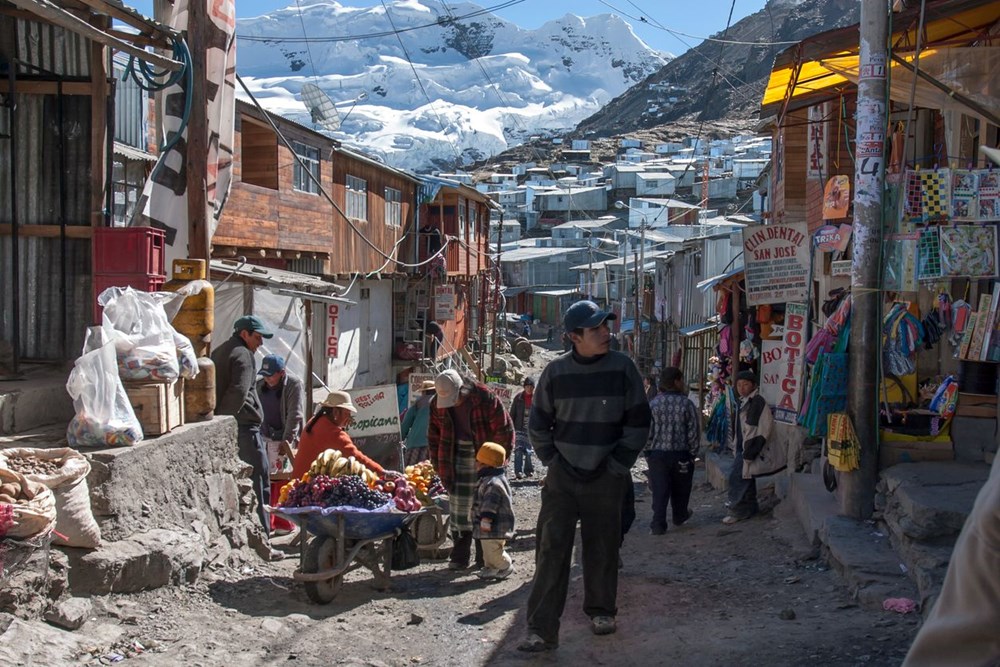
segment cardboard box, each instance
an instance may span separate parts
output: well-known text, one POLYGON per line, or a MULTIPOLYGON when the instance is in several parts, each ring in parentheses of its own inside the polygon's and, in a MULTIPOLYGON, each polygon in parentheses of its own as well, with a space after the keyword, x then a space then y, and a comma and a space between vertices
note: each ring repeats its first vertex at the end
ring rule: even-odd
POLYGON ((959 416, 993 419, 997 418, 997 409, 998 397, 994 395, 959 392, 958 397, 955 414, 959 416))
POLYGON ((164 434, 184 423, 184 409, 183 378, 173 381, 165 382, 123 381, 124 387, 145 436, 154 436, 164 434))
POLYGON ((950 439, 946 441, 890 441, 882 440, 879 447, 879 468, 883 469, 901 463, 932 461, 949 461, 954 460, 953 444, 950 439))

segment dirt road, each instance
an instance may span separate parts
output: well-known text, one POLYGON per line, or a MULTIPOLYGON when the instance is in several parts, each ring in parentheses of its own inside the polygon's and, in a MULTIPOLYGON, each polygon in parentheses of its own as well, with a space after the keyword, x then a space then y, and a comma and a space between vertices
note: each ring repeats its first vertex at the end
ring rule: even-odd
POLYGON ((123 632, 113 643, 93 646, 93 652, 78 657, 93 664, 113 653, 125 656, 128 664, 173 665, 497 665, 520 664, 675 665, 898 665, 916 629, 916 617, 858 608, 834 573, 827 570, 804 541, 797 523, 781 509, 735 526, 722 526, 724 496, 706 486, 699 470, 692 506, 696 514, 688 524, 659 537, 648 534, 649 496, 637 472, 638 518, 626 541, 619 595, 619 632, 602 638, 592 635, 582 609, 581 567, 575 561, 558 650, 539 656, 520 655, 514 648, 524 635, 524 610, 532 573, 534 520, 540 500, 536 481, 514 482, 519 526, 513 548, 517 572, 507 581, 485 584, 470 572, 452 573, 437 561, 394 575, 390 592, 373 591, 368 571, 350 573, 339 596, 326 607, 309 603, 301 586, 290 579, 294 558, 242 572, 221 571, 190 587, 108 598, 99 605, 105 615, 77 632, 78 636, 112 622, 123 632), (134 653, 136 640, 146 650, 134 653))

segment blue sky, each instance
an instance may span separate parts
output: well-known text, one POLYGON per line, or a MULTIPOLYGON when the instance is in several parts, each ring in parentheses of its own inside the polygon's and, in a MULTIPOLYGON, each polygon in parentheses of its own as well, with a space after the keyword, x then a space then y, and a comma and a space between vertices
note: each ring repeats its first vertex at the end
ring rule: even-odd
MULTIPOLYGON (((496 14, 525 28, 535 28, 547 21, 559 18, 568 13, 584 17, 609 13, 618 14, 631 24, 637 35, 653 48, 678 55, 701 42, 701 38, 723 31, 733 0, 604 0, 525 0, 518 4, 494 11, 496 14), (691 36, 671 34, 657 25, 691 36), (646 23, 638 20, 645 15, 646 23)), ((295 0, 236 0, 237 16, 243 18, 264 15, 273 10, 295 5, 295 0)), ((764 7, 765 0, 735 0, 732 24, 764 7)), ((124 0, 146 15, 152 16, 152 0, 124 0)), ((379 0, 339 0, 342 6, 364 7, 382 4, 379 0)), ((484 7, 505 4, 505 0, 477 0, 476 4, 484 7)), ((299 0, 301 6, 315 3, 310 0, 299 0)))

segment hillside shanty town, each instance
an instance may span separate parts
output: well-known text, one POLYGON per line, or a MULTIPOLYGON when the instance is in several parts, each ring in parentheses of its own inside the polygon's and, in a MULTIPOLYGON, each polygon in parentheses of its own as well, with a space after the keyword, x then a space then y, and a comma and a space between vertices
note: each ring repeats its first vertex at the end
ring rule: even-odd
MULTIPOLYGON (((472 665, 575 664, 982 666, 1000 664, 1000 474, 997 464, 1000 349, 1000 3, 984 0, 861 1, 861 20, 777 46, 753 101, 758 118, 733 130, 695 117, 676 131, 573 131, 539 136, 495 159, 421 173, 397 166, 320 123, 334 105, 317 87, 309 123, 271 111, 241 78, 235 2, 165 0, 134 8, 117 0, 0 0, 0 663, 13 665, 226 664, 472 665)), ((662 97, 694 91, 705 81, 639 83, 662 97)))

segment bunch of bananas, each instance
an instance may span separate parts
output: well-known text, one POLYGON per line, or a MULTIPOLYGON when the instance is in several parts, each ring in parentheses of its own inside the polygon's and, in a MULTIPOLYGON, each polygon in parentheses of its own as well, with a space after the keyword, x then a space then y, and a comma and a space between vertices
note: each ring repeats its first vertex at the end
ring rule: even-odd
POLYGON ((317 457, 311 465, 308 472, 309 479, 322 475, 333 477, 345 475, 358 475, 369 487, 373 487, 379 476, 352 456, 345 457, 336 449, 326 449, 317 457))

